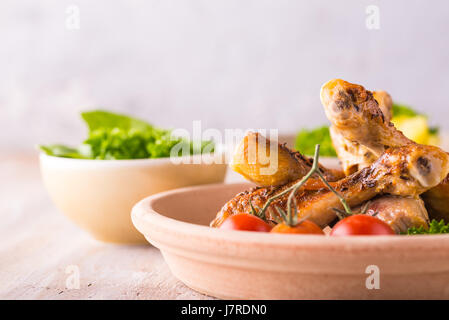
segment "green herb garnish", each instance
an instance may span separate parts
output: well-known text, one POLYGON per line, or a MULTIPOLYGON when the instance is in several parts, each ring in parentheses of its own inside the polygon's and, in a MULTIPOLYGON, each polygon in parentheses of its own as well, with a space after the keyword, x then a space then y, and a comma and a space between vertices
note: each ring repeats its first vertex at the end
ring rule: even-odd
POLYGON ((180 146, 178 156, 182 156, 182 150, 188 150, 190 154, 198 154, 206 150, 213 152, 213 141, 202 141, 198 146, 189 140, 179 137, 175 137, 171 135, 171 131, 155 127, 148 123, 142 120, 123 115, 100 110, 95 111, 83 112, 81 115, 88 128, 88 137, 80 146, 75 148, 57 144, 55 145, 40 145, 39 148, 48 155, 62 157, 85 159, 136 159, 169 157, 172 149, 176 145, 180 146))
POLYGON ((445 224, 444 220, 440 220, 439 222, 434 219, 430 222, 428 230, 427 228, 427 230, 422 227, 423 226, 417 227, 409 228, 406 233, 402 233, 408 235, 431 234, 442 234, 449 233, 449 223, 445 224))
POLYGON ((438 135, 440 130, 440 128, 438 127, 429 127, 429 134, 432 135, 438 135))

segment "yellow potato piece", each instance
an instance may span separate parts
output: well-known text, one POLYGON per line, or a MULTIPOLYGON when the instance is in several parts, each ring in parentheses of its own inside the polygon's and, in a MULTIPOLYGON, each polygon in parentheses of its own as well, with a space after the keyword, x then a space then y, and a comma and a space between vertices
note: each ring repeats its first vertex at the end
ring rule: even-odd
POLYGON ((423 144, 429 144, 429 138, 430 138, 428 122, 426 116, 404 117, 400 117, 392 118, 392 121, 397 129, 403 132, 406 137, 418 143, 423 144))
POLYGON ((430 134, 429 137, 428 143, 429 145, 440 146, 440 136, 439 138, 438 134, 430 134))

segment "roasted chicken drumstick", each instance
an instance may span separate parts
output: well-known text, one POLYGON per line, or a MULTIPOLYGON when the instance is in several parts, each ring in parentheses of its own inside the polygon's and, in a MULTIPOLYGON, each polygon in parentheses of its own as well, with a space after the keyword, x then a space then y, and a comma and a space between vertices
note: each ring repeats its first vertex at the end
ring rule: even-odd
POLYGON ((427 229, 429 222, 428 214, 423 201, 419 198, 415 198, 389 195, 384 195, 369 201, 358 208, 353 208, 354 212, 359 212, 363 211, 364 214, 372 215, 385 222, 397 233, 405 233, 410 227, 422 227, 427 229))
MULTIPOLYGON (((378 157, 362 144, 346 139, 341 131, 341 128, 337 128, 332 125, 330 128, 330 133, 334 147, 346 175, 349 175, 372 164, 378 157)), ((391 113, 393 101, 388 93, 384 91, 374 91, 373 94, 374 99, 376 100, 385 120, 389 122, 391 118, 391 113)))
MULTIPOLYGON (((436 147, 411 144, 407 146, 389 149, 372 165, 339 181, 332 184, 336 191, 340 193, 351 207, 357 206, 379 194, 389 194, 416 197, 427 190, 437 185, 449 172, 449 155, 436 147)), ((300 217, 305 217, 323 227, 327 225, 334 220, 336 216, 334 208, 343 208, 337 196, 326 188, 319 180, 309 180, 307 184, 299 189, 295 197, 300 217)), ((251 213, 251 203, 256 206, 262 207, 270 197, 288 188, 293 182, 278 188, 274 187, 260 188, 241 193, 225 204, 210 226, 217 227, 229 216, 238 213, 251 213)), ((274 201, 268 209, 268 218, 275 220, 277 216, 276 206, 286 210, 288 194, 274 201)))
MULTIPOLYGON (((379 106, 384 102, 378 102, 373 94, 361 86, 338 79, 334 79, 324 84, 321 90, 321 99, 327 116, 332 124, 333 139, 337 152, 344 154, 345 171, 351 171, 351 164, 358 169, 369 166, 386 148, 412 145, 417 143, 407 138, 389 121, 390 113, 384 114, 379 106), (347 144, 364 148, 374 156, 366 157, 360 162, 360 154, 350 148, 340 152, 342 144, 339 136, 347 144)), ((449 199, 449 175, 437 186, 431 189, 422 196, 432 218, 449 220, 449 207, 447 203, 449 199)))

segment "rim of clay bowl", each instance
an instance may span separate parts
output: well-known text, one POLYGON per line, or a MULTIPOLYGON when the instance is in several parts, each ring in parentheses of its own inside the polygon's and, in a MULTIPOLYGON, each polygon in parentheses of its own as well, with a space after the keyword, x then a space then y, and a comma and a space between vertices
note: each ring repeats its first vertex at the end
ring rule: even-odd
MULTIPOLYGON (((221 183, 206 185, 180 188, 155 194, 139 201, 132 209, 132 220, 136 228, 150 240, 153 236, 146 231, 152 226, 162 230, 171 231, 179 235, 188 236, 193 234, 204 239, 209 239, 215 241, 225 241, 229 244, 239 245, 243 242, 282 248, 291 248, 318 247, 330 250, 342 249, 346 246, 351 245, 351 251, 382 250, 387 246, 392 249, 401 249, 406 243, 409 250, 420 250, 424 249, 430 254, 432 249, 449 248, 449 234, 427 235, 393 235, 371 236, 364 235, 356 236, 337 237, 316 235, 305 235, 277 234, 260 232, 222 230, 203 225, 191 223, 167 217, 153 209, 153 205, 165 197, 189 192, 196 193, 206 189, 215 189, 219 192, 224 186, 234 187, 241 184, 243 189, 249 183, 242 183, 226 184, 221 183)), ((187 243, 176 243, 175 247, 192 250, 191 246, 187 243)), ((210 244, 206 241, 203 247, 195 248, 195 251, 209 251, 210 244)), ((157 239, 159 244, 174 246, 173 241, 161 241, 157 239)))

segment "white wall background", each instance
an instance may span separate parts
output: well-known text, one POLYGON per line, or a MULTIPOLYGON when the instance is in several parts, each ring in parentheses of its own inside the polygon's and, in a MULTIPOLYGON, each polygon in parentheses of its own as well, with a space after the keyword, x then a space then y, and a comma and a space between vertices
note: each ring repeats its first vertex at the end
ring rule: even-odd
POLYGON ((449 0, 420 1, 400 0, 391 1, 335 0, 308 1, 264 0, 122 0, 118 1, 98 0, 1 0, 0 8, 0 148, 4 151, 32 148, 35 143, 65 142, 76 143, 84 137, 85 131, 78 117, 79 110, 101 107, 142 116, 158 126, 191 128, 193 120, 202 120, 204 128, 278 128, 285 132, 292 132, 302 127, 327 123, 319 101, 319 90, 322 83, 333 77, 339 77, 362 84, 368 88, 389 90, 395 100, 408 103, 429 114, 434 123, 448 127, 449 108, 447 100, 449 89, 449 0), (380 30, 370 30, 365 27, 366 7, 373 4, 380 7, 380 30), (66 8, 73 3, 80 8, 80 30, 66 29, 66 8))

